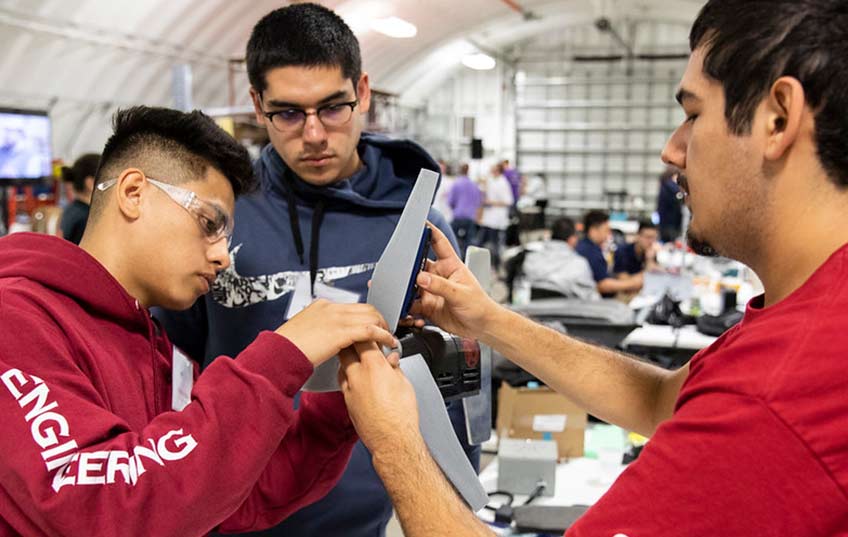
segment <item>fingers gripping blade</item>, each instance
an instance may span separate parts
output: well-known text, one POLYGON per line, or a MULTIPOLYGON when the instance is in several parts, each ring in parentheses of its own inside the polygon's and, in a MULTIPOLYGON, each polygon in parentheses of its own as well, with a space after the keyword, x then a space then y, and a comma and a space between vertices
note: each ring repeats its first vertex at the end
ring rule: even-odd
MULTIPOLYGON (((395 332, 411 274, 414 269, 422 232, 425 226, 438 183, 439 174, 422 168, 395 229, 374 270, 366 303, 373 305, 382 315, 386 321, 390 332, 395 332)), ((338 391, 338 359, 334 357, 318 367, 304 385, 303 390, 317 392, 338 391)))
POLYGON ((432 171, 422 169, 393 234, 374 270, 368 295, 367 302, 375 307, 383 316, 391 332, 396 330, 411 274, 416 268, 415 263, 422 234, 438 182, 438 174, 432 171))

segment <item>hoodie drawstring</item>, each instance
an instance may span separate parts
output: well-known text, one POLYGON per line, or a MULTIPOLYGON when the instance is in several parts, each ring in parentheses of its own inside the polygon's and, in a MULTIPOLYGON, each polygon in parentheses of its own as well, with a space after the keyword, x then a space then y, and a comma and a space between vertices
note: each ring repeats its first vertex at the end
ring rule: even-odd
POLYGON ((325 207, 325 201, 319 198, 313 210, 312 226, 311 231, 310 258, 310 274, 311 292, 314 297, 315 294, 314 288, 316 280, 318 267, 319 253, 320 227, 323 219, 325 207))
MULTIPOLYGON (((319 259, 320 227, 323 220, 325 209, 325 199, 318 199, 313 209, 309 258, 310 292, 314 297, 314 288, 317 277, 319 259)), ((304 246, 299 221, 297 207, 292 180, 287 171, 284 175, 284 181, 291 231, 294 239, 296 251, 298 255, 300 263, 304 264, 304 246)))
POLYGON ((283 183, 285 187, 286 198, 288 209, 290 224, 290 228, 294 239, 296 251, 298 255, 300 264, 304 264, 304 247, 300 229, 299 221, 295 198, 290 178, 287 172, 283 174, 283 183))

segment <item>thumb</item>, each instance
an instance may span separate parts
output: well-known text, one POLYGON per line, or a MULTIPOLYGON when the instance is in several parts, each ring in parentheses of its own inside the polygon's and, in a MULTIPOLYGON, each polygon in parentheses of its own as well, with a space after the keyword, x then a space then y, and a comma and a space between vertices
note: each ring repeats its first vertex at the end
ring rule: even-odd
POLYGON ((450 305, 457 301, 462 290, 460 285, 445 278, 431 273, 420 272, 417 281, 419 287, 437 296, 444 298, 450 305))
POLYGON ((359 362, 359 357, 356 351, 353 347, 348 347, 341 350, 338 355, 340 363, 340 370, 346 371, 350 366, 359 362))
POLYGON ((355 368, 359 363, 359 358, 356 352, 350 347, 340 350, 339 357, 340 366, 337 375, 338 382, 342 392, 347 394, 349 386, 349 373, 353 372, 355 376, 355 368))
POLYGON ((339 368, 337 375, 337 380, 340 387, 342 393, 345 393, 349 391, 349 383, 345 368, 339 368))

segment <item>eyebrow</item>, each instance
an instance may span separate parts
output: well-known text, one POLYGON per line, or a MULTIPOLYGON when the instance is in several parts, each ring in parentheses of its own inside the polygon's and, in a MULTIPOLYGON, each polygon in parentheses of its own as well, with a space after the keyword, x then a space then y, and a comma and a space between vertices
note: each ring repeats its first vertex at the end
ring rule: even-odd
POLYGON ((682 105, 684 100, 691 100, 700 101, 701 99, 694 93, 684 88, 680 88, 676 94, 675 98, 678 103, 682 105))
MULTIPOLYGON (((317 106, 320 106, 342 98, 346 98, 348 94, 346 90, 340 90, 318 101, 317 106)), ((285 101, 271 99, 266 102, 271 106, 278 108, 303 108, 301 104, 285 101)))

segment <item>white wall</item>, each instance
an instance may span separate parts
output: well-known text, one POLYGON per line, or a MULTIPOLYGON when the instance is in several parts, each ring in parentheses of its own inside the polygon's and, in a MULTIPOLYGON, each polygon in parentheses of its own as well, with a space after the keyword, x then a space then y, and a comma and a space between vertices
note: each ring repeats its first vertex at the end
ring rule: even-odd
MULTIPOLYGON (((475 71, 459 66, 424 101, 425 115, 415 135, 435 156, 454 162, 469 161, 469 139, 462 134, 462 117, 475 117, 475 136, 484 139, 485 161, 476 164, 479 172, 485 172, 495 159, 506 158, 518 163, 521 172, 546 175, 552 206, 577 215, 588 208, 629 209, 636 213, 650 213, 655 203, 658 176, 664 167, 659 156, 666 139, 683 116, 672 98, 686 63, 685 59, 654 61, 575 61, 574 57, 625 55, 625 49, 608 34, 598 31, 592 23, 564 28, 517 44, 507 52, 516 62, 508 66, 501 59, 494 71, 475 71), (608 195, 612 191, 626 191, 625 199, 608 195)), ((614 26, 637 54, 687 54, 687 26, 678 22, 613 19, 614 26)))
POLYGON ((515 159, 514 96, 512 81, 512 70, 499 61, 495 69, 488 71, 476 71, 463 67, 457 68, 424 103, 427 114, 420 137, 423 144, 437 156, 457 163, 470 161, 470 138, 463 136, 463 117, 473 117, 475 121, 474 136, 483 140, 485 162, 501 158, 515 159))

